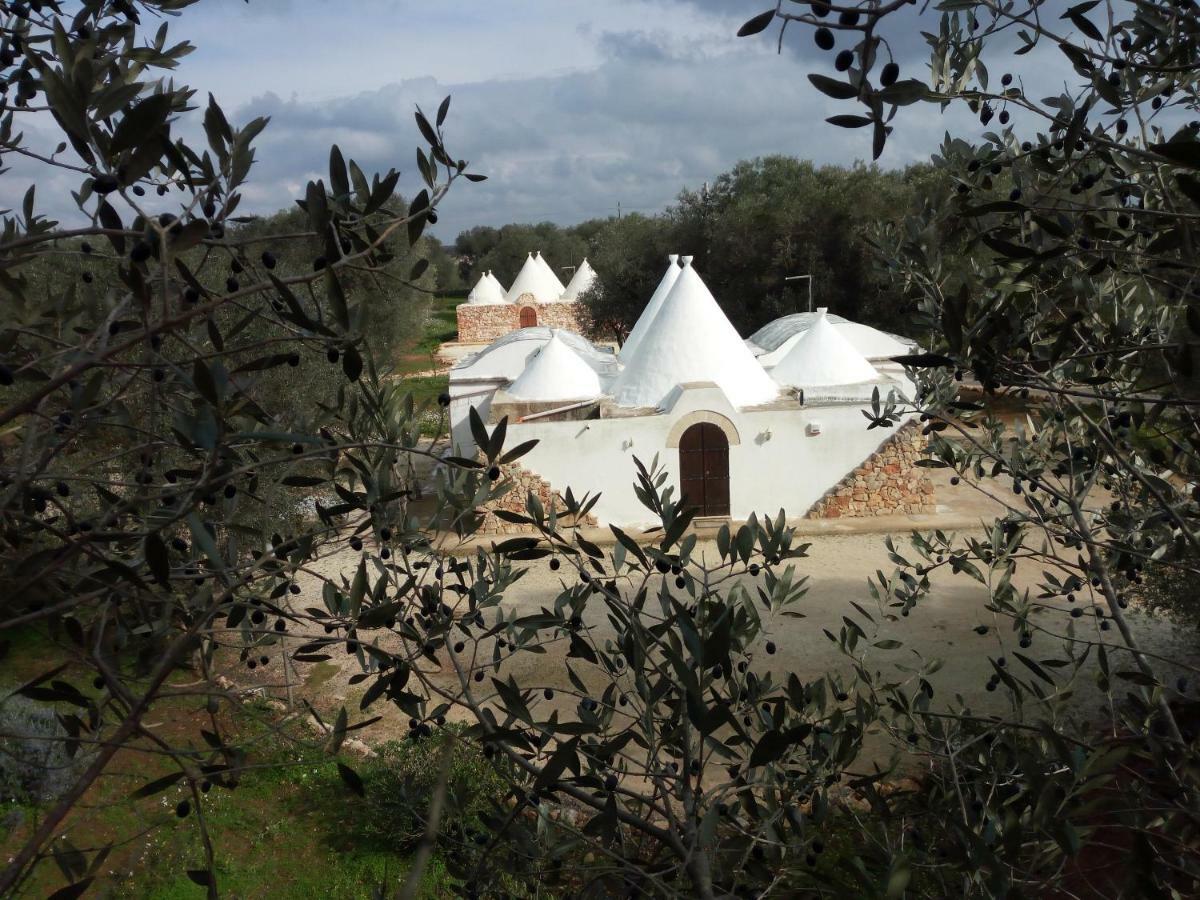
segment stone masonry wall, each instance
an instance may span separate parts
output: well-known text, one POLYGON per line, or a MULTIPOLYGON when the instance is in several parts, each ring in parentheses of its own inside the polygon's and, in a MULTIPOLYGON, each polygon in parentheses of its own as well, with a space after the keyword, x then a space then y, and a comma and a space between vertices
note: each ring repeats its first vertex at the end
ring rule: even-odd
MULTIPOLYGON (((504 521, 495 516, 493 510, 498 509, 526 515, 526 501, 529 494, 534 492, 548 514, 553 505, 562 515, 565 505, 561 495, 544 479, 515 462, 501 466, 504 476, 513 481, 513 486, 500 498, 480 509, 483 519, 478 529, 478 533, 503 534, 520 534, 528 532, 528 527, 504 521)), ((579 523, 563 520, 564 525, 575 524, 593 526, 597 524, 596 518, 589 514, 579 523)))
POLYGON ((863 463, 843 479, 809 510, 807 518, 864 517, 897 514, 931 513, 935 511, 934 487, 922 468, 914 464, 922 457, 927 441, 916 422, 903 427, 863 463))
POLYGON ((537 324, 554 328, 564 328, 579 333, 586 333, 586 310, 574 302, 537 303, 530 298, 529 303, 482 305, 462 304, 456 307, 458 343, 489 343, 504 335, 520 328, 520 310, 525 306, 531 306, 537 311, 537 324))

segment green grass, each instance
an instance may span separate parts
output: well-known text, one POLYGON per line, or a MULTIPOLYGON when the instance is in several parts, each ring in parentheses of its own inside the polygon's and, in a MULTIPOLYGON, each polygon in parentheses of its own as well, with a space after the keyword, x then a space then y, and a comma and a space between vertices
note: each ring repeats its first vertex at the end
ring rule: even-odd
MULTIPOLYGON (((250 765, 235 790, 214 786, 204 799, 203 814, 214 848, 217 881, 221 896, 244 898, 364 898, 386 880, 392 896, 409 873, 410 849, 354 840, 352 827, 365 803, 343 786, 334 761, 313 745, 313 735, 295 728, 296 741, 272 733, 248 714, 264 712, 247 705, 229 723, 241 744, 251 748, 250 765)), ((99 896, 150 898, 204 898, 205 890, 190 879, 186 871, 203 868, 204 852, 195 810, 183 820, 175 816, 176 805, 191 793, 178 785, 147 799, 131 799, 131 792, 171 770, 161 756, 122 750, 67 822, 64 831, 77 846, 93 848, 113 841, 114 849, 103 865, 91 890, 99 896)), ((198 720, 195 700, 169 700, 156 705, 152 716, 157 734, 176 743, 193 741, 198 720)), ((38 865, 19 897, 45 897, 67 884, 54 862, 47 860, 38 865)), ((441 859, 435 854, 423 873, 418 897, 453 896, 454 890, 441 859)), ((10 856, 36 820, 37 809, 27 808, 23 824, 0 834, 0 852, 10 856)), ((368 765, 359 760, 346 759, 353 768, 365 772, 368 765)))
POLYGON ((439 295, 432 298, 424 320, 423 329, 411 344, 403 348, 396 364, 396 371, 400 373, 427 370, 434 367, 436 353, 440 344, 457 339, 456 306, 462 302, 462 297, 447 295, 439 295))

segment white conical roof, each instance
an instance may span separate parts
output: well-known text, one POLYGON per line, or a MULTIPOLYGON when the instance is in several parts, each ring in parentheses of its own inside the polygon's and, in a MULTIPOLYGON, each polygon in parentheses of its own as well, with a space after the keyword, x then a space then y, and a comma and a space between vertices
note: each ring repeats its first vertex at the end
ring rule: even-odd
POLYGON ((757 362, 685 256, 685 263, 645 337, 625 363, 625 368, 612 385, 612 394, 618 404, 626 406, 659 406, 678 384, 704 381, 716 383, 735 406, 746 406, 771 401, 780 390, 757 362))
POLYGON ((634 326, 625 342, 620 349, 619 357, 623 360, 633 357, 638 345, 643 341, 649 331, 652 322, 675 283, 680 271, 677 254, 670 254, 669 265, 652 296, 634 326))
POLYGON ((795 344, 773 369, 771 374, 777 383, 796 387, 848 385, 879 379, 879 373, 854 347, 827 318, 823 307, 813 323, 799 338, 795 344))
POLYGON ((561 299, 565 301, 572 301, 576 300, 591 287, 596 280, 596 274, 585 257, 584 258, 565 289, 561 299))
POLYGON ((557 291, 556 300, 565 291, 565 287, 553 269, 542 256, 540 250, 535 252, 535 261, 544 271, 549 278, 557 287, 557 291))
POLYGON ((492 270, 487 270, 486 277, 502 295, 507 295, 507 289, 503 287, 502 283, 494 276, 492 270))
POLYGON ((598 373, 561 339, 556 332, 528 363, 522 373, 507 389, 507 393, 515 399, 529 401, 560 401, 594 399, 602 393, 598 373))
POLYGON ((523 294, 532 294, 537 302, 546 303, 557 301, 562 292, 562 288, 544 262, 539 262, 530 253, 506 295, 509 303, 516 303, 523 294))
POLYGON ((503 304, 507 302, 504 292, 497 282, 489 277, 490 273, 484 273, 478 281, 467 297, 467 303, 474 305, 490 305, 503 304))

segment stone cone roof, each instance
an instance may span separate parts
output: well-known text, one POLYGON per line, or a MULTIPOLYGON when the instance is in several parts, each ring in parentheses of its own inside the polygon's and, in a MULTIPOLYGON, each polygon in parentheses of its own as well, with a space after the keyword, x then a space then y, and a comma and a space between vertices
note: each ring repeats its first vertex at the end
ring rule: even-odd
POLYGON ((536 251, 534 259, 548 277, 548 282, 552 282, 557 288, 557 293, 555 299, 559 298, 565 290, 564 286, 554 270, 542 256, 541 251, 536 251))
POLYGON ((778 395, 779 389, 756 360, 690 263, 690 258, 685 257, 685 262, 645 337, 625 361, 625 368, 614 382, 611 391, 616 404, 637 407, 660 406, 678 385, 693 382, 713 382, 719 386, 733 405, 741 407, 769 402, 778 395))
POLYGON ((818 309, 818 316, 771 372, 772 376, 777 383, 796 387, 849 385, 879 379, 878 371, 854 347, 829 320, 824 309, 818 309))
POLYGON ((473 305, 497 305, 507 303, 504 291, 496 280, 490 277, 490 273, 484 273, 479 279, 467 298, 467 303, 473 305))
POLYGON ((557 331, 528 363, 520 375, 507 389, 507 393, 515 399, 527 401, 565 401, 594 399, 602 393, 600 381, 597 372, 561 339, 557 331))
POLYGON ((585 258, 573 275, 564 292, 561 299, 565 301, 575 301, 592 286, 597 277, 595 272, 585 258))
POLYGON ((621 348, 619 355, 622 360, 631 358, 636 354, 636 349, 645 338, 655 317, 658 313, 675 282, 679 274, 678 255, 672 253, 669 257, 669 266, 650 299, 621 348))
POLYGON ((562 292, 562 287, 548 270, 546 263, 537 261, 530 253, 507 293, 507 302, 516 303, 523 294, 531 294, 537 302, 548 303, 557 301, 562 292))

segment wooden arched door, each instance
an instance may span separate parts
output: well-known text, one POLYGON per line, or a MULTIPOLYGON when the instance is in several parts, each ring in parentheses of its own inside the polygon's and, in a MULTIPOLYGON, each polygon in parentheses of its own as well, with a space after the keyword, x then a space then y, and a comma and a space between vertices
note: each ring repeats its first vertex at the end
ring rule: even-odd
POLYGON ((728 516, 730 512, 729 445, 727 437, 719 426, 709 423, 697 423, 688 428, 681 437, 679 445, 681 497, 685 507, 695 507, 697 516, 728 516))
POLYGON ((520 309, 519 318, 519 323, 521 328, 532 327, 538 325, 536 310, 530 306, 525 306, 520 309))

